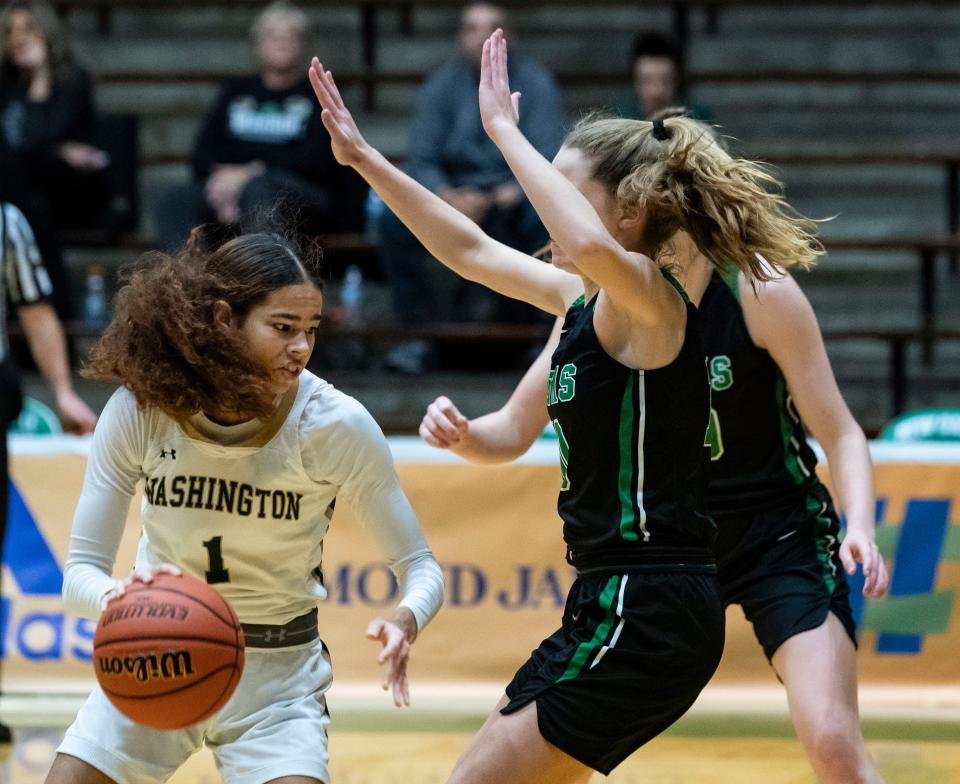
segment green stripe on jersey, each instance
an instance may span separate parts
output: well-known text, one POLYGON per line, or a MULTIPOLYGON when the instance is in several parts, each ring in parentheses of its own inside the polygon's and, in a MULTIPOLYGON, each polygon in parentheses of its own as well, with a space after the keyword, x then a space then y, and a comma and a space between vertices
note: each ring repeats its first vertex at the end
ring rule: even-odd
POLYGON ((620 531, 624 540, 637 541, 639 537, 635 529, 635 521, 636 517, 634 505, 635 487, 633 479, 635 453, 633 447, 633 436, 635 425, 635 410, 633 402, 634 378, 635 373, 631 373, 628 377, 621 404, 619 432, 619 463, 618 492, 621 509, 620 531))
POLYGON ((567 312, 579 306, 585 306, 585 295, 581 294, 578 298, 571 303, 567 310, 567 312))
POLYGON ((610 577, 599 598, 599 606, 606 611, 604 619, 598 626, 591 640, 580 644, 574 654, 564 673, 557 679, 557 683, 575 678, 579 675, 592 653, 601 646, 609 633, 617 618, 616 614, 613 609, 613 603, 621 576, 610 577))
POLYGON ((802 484, 809 478, 810 474, 801 461, 799 456, 800 446, 797 434, 800 425, 795 422, 788 408, 788 401, 789 397, 784 376, 778 373, 775 390, 777 408, 780 419, 781 434, 784 450, 784 461, 785 467, 797 484, 802 484))
POLYGON ((826 504, 810 494, 806 500, 807 511, 814 515, 818 525, 815 538, 818 559, 822 565, 824 581, 832 595, 836 587, 836 565, 833 559, 833 550, 839 545, 836 537, 825 532, 830 530, 831 520, 823 514, 826 512, 826 504))

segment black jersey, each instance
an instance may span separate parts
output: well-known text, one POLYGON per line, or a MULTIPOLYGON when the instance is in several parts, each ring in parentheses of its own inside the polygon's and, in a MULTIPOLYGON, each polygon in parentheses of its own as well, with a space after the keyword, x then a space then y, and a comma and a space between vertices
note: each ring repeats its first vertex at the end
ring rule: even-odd
MULTIPOLYGON (((568 310, 549 374, 548 410, 560 444, 562 476, 558 507, 571 562, 579 568, 605 564, 627 565, 696 563, 698 559, 681 557, 707 550, 716 534, 712 521, 703 513, 709 454, 703 442, 709 415, 709 392, 697 309, 687 301, 687 324, 682 350, 668 366, 654 370, 630 369, 609 356, 599 344, 593 321, 597 297, 586 304, 581 296, 568 310)), ((667 274, 682 295, 680 286, 667 274)))
POLYGON ((715 271, 700 304, 711 389, 710 425, 707 439, 711 449, 711 463, 706 506, 712 515, 732 514, 788 503, 806 493, 816 481, 816 458, 806 440, 805 430, 788 390, 783 374, 767 351, 756 346, 750 337, 740 303, 736 269, 723 276, 715 271))

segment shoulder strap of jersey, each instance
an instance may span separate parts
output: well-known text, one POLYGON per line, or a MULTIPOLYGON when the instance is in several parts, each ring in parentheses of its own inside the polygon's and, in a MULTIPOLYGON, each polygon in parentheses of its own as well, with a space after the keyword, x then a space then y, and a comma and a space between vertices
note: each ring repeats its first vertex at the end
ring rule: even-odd
POLYGON ((685 303, 690 304, 690 300, 686 292, 677 279, 673 276, 671 272, 664 267, 660 266, 659 269, 664 277, 676 290, 678 292, 685 303))
POLYGON ((718 271, 723 282, 731 292, 738 303, 740 302, 739 279, 739 270, 734 264, 730 264, 718 271))

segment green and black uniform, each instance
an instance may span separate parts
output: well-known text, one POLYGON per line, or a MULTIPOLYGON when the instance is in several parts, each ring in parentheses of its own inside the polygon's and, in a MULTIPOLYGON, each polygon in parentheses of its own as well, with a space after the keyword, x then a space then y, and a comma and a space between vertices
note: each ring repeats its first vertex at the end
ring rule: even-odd
POLYGON ((718 525, 717 560, 725 604, 740 603, 769 659, 788 638, 820 625, 832 609, 855 641, 855 628, 849 602, 849 591, 838 554, 839 521, 828 492, 816 476, 816 457, 807 443, 804 427, 791 398, 783 374, 768 352, 756 346, 750 337, 739 299, 736 269, 725 275, 714 273, 700 304, 712 395, 708 442, 712 451, 706 507, 718 525))
POLYGON ((612 359, 600 346, 593 324, 596 296, 587 304, 580 298, 567 313, 549 377, 548 409, 559 439, 563 475, 558 504, 570 561, 579 572, 567 600, 561 628, 539 645, 508 686, 508 714, 536 700, 540 733, 547 741, 587 765, 606 774, 640 746, 664 730, 689 708, 718 665, 723 645, 724 617, 712 551, 716 528, 703 511, 708 454, 703 441, 710 407, 698 310, 688 302, 686 332, 681 352, 670 364, 655 370, 633 370, 612 359))

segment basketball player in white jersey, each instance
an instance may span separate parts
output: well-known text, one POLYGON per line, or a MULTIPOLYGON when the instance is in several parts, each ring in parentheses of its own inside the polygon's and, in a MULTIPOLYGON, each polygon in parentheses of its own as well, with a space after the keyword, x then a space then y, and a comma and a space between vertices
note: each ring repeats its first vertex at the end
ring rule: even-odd
POLYGON ((63 585, 67 608, 95 617, 134 581, 149 582, 157 572, 187 573, 213 584, 232 605, 243 625, 247 648, 244 674, 231 700, 208 720, 183 730, 154 730, 134 724, 112 707, 99 687, 91 694, 58 750, 47 784, 152 784, 164 781, 205 742, 212 750, 222 777, 231 784, 305 784, 328 782, 325 693, 331 682, 330 658, 318 635, 316 601, 325 597, 322 568, 323 543, 335 500, 349 504, 374 534, 399 583, 402 598, 396 608, 371 622, 366 635, 382 644, 381 656, 396 705, 409 704, 406 667, 411 642, 442 605, 443 577, 399 484, 383 434, 363 406, 304 369, 314 344, 323 299, 315 264, 289 242, 267 233, 242 236, 206 250, 198 229, 181 255, 161 258, 135 273, 117 296, 114 319, 92 354, 87 374, 123 384, 108 402, 96 431, 72 531, 63 585), (144 480, 143 531, 135 572, 120 581, 111 576, 129 504, 139 480, 144 480))

